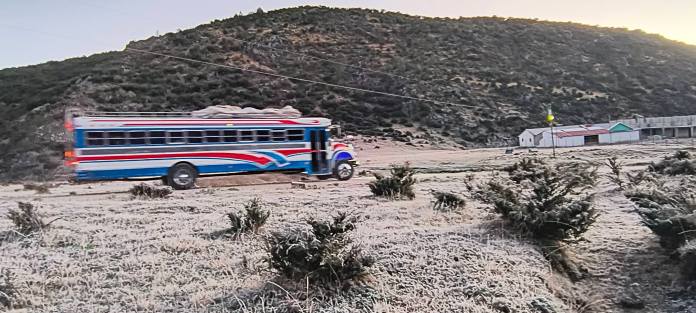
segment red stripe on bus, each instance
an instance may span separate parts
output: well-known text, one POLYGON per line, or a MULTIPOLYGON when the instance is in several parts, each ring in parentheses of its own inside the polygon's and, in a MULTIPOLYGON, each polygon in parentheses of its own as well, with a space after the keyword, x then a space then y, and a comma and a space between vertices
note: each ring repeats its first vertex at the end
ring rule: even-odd
POLYGON ((198 157, 213 158, 223 158, 249 161, 263 165, 266 165, 272 161, 268 158, 247 154, 239 153, 217 152, 206 152, 204 153, 181 153, 159 154, 145 154, 123 155, 86 156, 77 157, 76 161, 104 161, 127 160, 159 159, 174 158, 198 157))
POLYGON ((313 151, 310 149, 282 149, 280 150, 273 150, 276 152, 285 156, 287 156, 295 154, 309 153, 313 151))

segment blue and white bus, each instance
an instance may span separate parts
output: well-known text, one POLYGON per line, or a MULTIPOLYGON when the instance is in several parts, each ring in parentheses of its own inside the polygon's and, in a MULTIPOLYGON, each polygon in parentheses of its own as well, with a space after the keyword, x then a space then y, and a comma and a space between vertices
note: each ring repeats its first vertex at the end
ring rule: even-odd
POLYGON ((77 113, 68 109, 65 124, 68 147, 65 152, 66 162, 73 170, 75 181, 161 178, 174 189, 188 189, 193 187, 198 176, 266 172, 270 171, 299 172, 325 179, 332 177, 342 180, 350 180, 357 164, 353 147, 330 139, 330 120, 325 118, 238 118, 231 119, 197 118, 190 113, 77 113))

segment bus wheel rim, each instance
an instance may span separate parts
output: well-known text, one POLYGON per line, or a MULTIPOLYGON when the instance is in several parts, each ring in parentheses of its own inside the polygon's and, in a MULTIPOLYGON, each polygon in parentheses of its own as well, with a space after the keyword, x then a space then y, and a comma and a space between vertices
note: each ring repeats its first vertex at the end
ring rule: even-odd
POLYGON ((179 185, 186 185, 191 182, 191 177, 190 173, 187 172, 189 171, 181 170, 176 172, 173 178, 174 182, 179 185))
POLYGON ((338 176, 342 178, 350 176, 352 169, 352 168, 349 164, 343 163, 338 166, 338 176))

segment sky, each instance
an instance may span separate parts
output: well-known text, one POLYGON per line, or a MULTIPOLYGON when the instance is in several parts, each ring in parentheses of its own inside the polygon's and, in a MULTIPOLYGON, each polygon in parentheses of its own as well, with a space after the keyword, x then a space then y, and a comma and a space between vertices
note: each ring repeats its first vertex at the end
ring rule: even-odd
POLYGON ((116 50, 122 50, 129 41, 145 39, 151 36, 193 27, 213 20, 231 17, 239 13, 248 13, 260 8, 266 11, 280 8, 304 5, 322 5, 334 7, 357 7, 395 11, 415 15, 447 17, 489 16, 535 18, 542 20, 577 22, 592 25, 641 29, 647 32, 660 34, 668 38, 696 45, 696 0, 585 0, 581 1, 557 0, 356 0, 349 1, 239 0, 115 0, 109 1, 79 0, 0 0, 0 69, 4 68, 22 66, 116 50))

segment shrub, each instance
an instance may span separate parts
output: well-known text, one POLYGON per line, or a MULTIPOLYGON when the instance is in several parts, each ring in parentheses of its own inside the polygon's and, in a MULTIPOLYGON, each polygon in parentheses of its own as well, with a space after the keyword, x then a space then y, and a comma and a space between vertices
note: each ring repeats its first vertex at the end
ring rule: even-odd
POLYGON ((679 257, 681 261, 681 265, 682 273, 686 279, 692 280, 696 280, 696 242, 691 241, 678 249, 679 257))
POLYGON ((649 172, 645 171, 639 171, 638 173, 634 174, 626 173, 625 175, 628 182, 631 187, 636 187, 644 183, 644 182, 648 182, 654 184, 658 184, 660 183, 657 177, 649 172))
POLYGON ((269 256, 267 260, 271 268, 275 269, 288 278, 299 280, 307 279, 311 282, 325 285, 335 283, 342 284, 366 279, 368 275, 368 268, 374 264, 374 258, 362 254, 362 249, 355 245, 349 236, 349 232, 355 229, 356 217, 352 217, 345 213, 339 213, 330 221, 307 220, 307 224, 311 227, 310 231, 291 229, 281 232, 274 232, 266 240, 266 245, 269 256))
POLYGON ((641 218, 644 225, 651 229, 655 234, 659 236, 660 243, 665 249, 673 250, 690 240, 696 239, 696 196, 693 192, 695 186, 685 185, 680 184, 679 186, 662 187, 652 186, 639 189, 634 189, 626 193, 626 196, 637 205, 637 211, 641 218))
POLYGON ((649 171, 669 175, 696 175, 696 160, 693 159, 689 152, 681 150, 676 152, 673 156, 669 156, 656 163, 653 162, 649 167, 649 171))
POLYGON ((488 183, 486 200, 493 204, 495 211, 503 216, 515 228, 526 234, 538 239, 557 241, 572 241, 580 238, 583 233, 594 223, 598 214, 591 204, 593 195, 585 194, 573 197, 582 193, 580 180, 575 180, 565 177, 565 174, 556 174, 550 171, 544 171, 542 176, 534 182, 531 191, 520 191, 517 186, 511 186, 501 182, 492 181, 488 183))
POLYGON ((587 189, 593 185, 596 170, 591 170, 585 166, 577 166, 575 170, 555 171, 546 166, 535 171, 533 181, 523 184, 517 183, 511 179, 502 178, 490 181, 478 190, 475 194, 476 198, 493 205, 495 211, 500 214, 514 228, 522 233, 535 239, 541 244, 544 254, 554 268, 565 273, 573 280, 579 280, 584 276, 583 271, 568 259, 563 244, 580 240, 582 236, 596 220, 598 214, 592 206, 592 194, 587 193, 587 189), (589 169, 587 173, 578 172, 577 168, 589 169))
POLYGON ((387 177, 376 173, 374 175, 376 180, 369 183, 369 187, 373 195, 393 199, 400 199, 404 198, 411 199, 415 199, 415 193, 412 186, 416 183, 416 179, 412 176, 416 173, 410 166, 408 162, 403 165, 392 165, 390 172, 391 176, 387 177))
POLYGON ((136 185, 129 189, 129 193, 134 197, 139 198, 147 198, 151 199, 164 198, 170 195, 173 191, 168 187, 158 187, 150 185, 143 183, 136 185))
POLYGON ((50 188, 48 184, 38 184, 28 183, 23 185, 24 190, 32 190, 39 194, 51 193, 49 188, 50 188))
POLYGON ((542 160, 537 158, 524 158, 516 163, 503 169, 509 173, 510 177, 514 182, 519 183, 525 180, 529 180, 533 181, 541 175, 541 171, 548 165, 542 160))
POLYGON ((524 158, 518 162, 505 168, 504 171, 508 172, 510 179, 514 182, 519 184, 525 181, 535 182, 547 176, 549 172, 560 172, 569 174, 560 176, 564 180, 570 184, 588 186, 592 186, 596 183, 597 177, 597 168, 588 163, 568 163, 557 165, 555 169, 542 160, 535 158, 524 158), (575 182, 570 182, 571 179, 575 182))
POLYGON ((608 176, 609 180, 619 186, 622 190, 624 186, 624 182, 621 176, 623 167, 623 163, 618 161, 617 157, 612 157, 607 159, 606 164, 609 168, 612 174, 608 176))
POLYGON ((263 210, 260 199, 255 198, 244 204, 244 211, 236 213, 232 212, 226 214, 230 224, 230 228, 226 231, 229 233, 238 234, 248 232, 258 233, 259 229, 265 224, 270 216, 270 212, 263 210))
POLYGON ((435 192, 434 194, 435 200, 433 206, 433 210, 447 211, 464 207, 466 203, 463 198, 455 194, 447 192, 435 192))
POLYGON ((0 307, 4 307, 10 309, 18 308, 19 306, 16 299, 18 296, 18 292, 13 282, 13 276, 12 272, 8 269, 3 269, 0 273, 0 307))
POLYGON ((30 203, 19 202, 18 205, 19 210, 9 209, 8 218, 15 224, 16 231, 24 235, 29 235, 36 232, 40 232, 47 227, 53 222, 45 223, 35 210, 33 205, 30 203))

